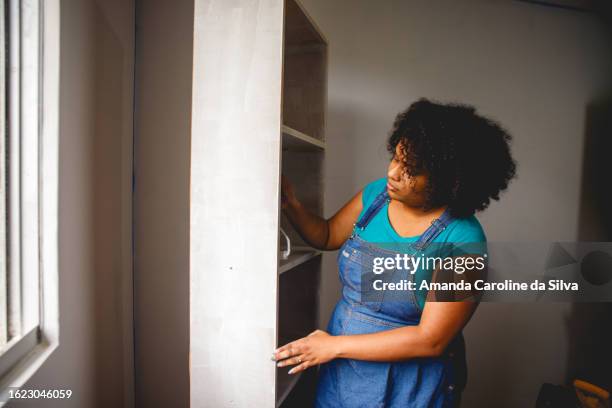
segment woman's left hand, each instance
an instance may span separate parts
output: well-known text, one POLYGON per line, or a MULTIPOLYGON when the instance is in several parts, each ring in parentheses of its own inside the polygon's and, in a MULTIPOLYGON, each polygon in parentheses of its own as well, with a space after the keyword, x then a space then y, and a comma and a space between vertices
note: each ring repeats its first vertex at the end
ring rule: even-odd
POLYGON ((321 330, 316 330, 305 337, 299 339, 278 348, 273 355, 273 360, 278 361, 277 366, 281 367, 291 365, 298 365, 290 370, 288 374, 294 374, 313 366, 325 363, 333 359, 338 355, 337 349, 338 337, 332 336, 326 332, 321 330))

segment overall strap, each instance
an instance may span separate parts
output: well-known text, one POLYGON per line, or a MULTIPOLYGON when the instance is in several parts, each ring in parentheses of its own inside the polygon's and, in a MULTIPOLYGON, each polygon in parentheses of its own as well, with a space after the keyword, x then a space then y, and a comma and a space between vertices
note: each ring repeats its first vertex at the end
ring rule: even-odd
MULTIPOLYGON (((370 221, 378 212, 384 205, 384 204, 390 200, 386 187, 383 191, 377 195, 371 205, 367 209, 363 216, 354 226, 361 230, 365 229, 365 228, 370 221)), ((351 237, 355 237, 355 231, 354 231, 351 237)))
POLYGON ((416 241, 415 248, 418 250, 422 250, 425 248, 455 219, 451 214, 450 209, 447 207, 441 216, 433 220, 428 228, 421 236, 417 242, 416 241))

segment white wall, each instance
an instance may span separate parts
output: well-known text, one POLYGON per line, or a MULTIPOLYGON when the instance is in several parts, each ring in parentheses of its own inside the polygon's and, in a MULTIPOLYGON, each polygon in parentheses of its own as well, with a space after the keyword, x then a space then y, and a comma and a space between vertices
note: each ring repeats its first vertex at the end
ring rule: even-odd
POLYGON ((131 235, 131 177, 133 61, 134 44, 133 27, 134 16, 132 0, 63 0, 61 4, 61 32, 59 214, 59 258, 60 324, 59 347, 24 387, 39 389, 71 389, 74 395, 69 400, 25 401, 6 405, 24 407, 129 407, 133 398, 131 235))
POLYGON ((137 5, 135 137, 134 144, 135 160, 134 224, 135 248, 135 333, 136 367, 136 404, 140 407, 189 407, 189 191, 193 30, 193 0, 138 0, 137 5))
MULTIPOLYGON (((492 205, 480 218, 490 241, 570 241, 578 239, 580 194, 586 106, 604 86, 611 71, 602 27, 593 15, 505 0, 456 1, 352 0, 302 0, 329 40, 328 149, 326 168, 326 215, 330 216, 366 183, 384 175, 388 158, 385 141, 395 115, 419 97, 473 104, 483 113, 501 121, 515 137, 513 150, 519 165, 518 176, 500 202, 492 205)), ((565 382, 568 336, 565 321, 570 305, 559 304, 533 305, 483 304, 466 330, 470 375, 464 407, 504 407, 533 406, 542 382, 565 382)), ((322 327, 326 324, 330 310, 338 295, 338 281, 334 253, 325 256, 322 296, 327 303, 322 313, 322 327)))

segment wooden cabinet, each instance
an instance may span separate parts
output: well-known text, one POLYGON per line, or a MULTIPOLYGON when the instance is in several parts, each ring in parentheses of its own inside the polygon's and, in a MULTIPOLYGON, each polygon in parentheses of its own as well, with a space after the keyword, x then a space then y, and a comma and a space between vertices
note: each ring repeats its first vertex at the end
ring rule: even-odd
MULTIPOLYGON (((280 212, 280 173, 291 181, 300 201, 313 212, 323 214, 323 160, 325 152, 325 123, 327 68, 327 42, 305 10, 294 0, 270 0, 263 2, 240 0, 195 0, 192 115, 190 232, 190 406, 272 407, 281 405, 304 376, 287 374, 288 368, 277 369, 270 356, 277 346, 307 335, 317 327, 321 265, 320 252, 308 247, 280 212), (288 259, 282 259, 280 251, 285 242, 279 232, 280 227, 290 236, 292 251, 288 259)), ((299 388, 312 395, 314 382, 310 381, 299 388)))

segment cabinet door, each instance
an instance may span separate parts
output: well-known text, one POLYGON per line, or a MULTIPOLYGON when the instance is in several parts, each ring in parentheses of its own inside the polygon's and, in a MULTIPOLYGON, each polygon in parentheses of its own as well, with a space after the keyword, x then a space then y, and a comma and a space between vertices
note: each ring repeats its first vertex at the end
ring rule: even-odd
POLYGON ((190 340, 191 376, 191 406, 274 407, 276 366, 270 357, 276 345, 277 311, 281 105, 283 0, 256 2, 248 0, 195 0, 191 166, 190 297, 191 327, 190 340))

